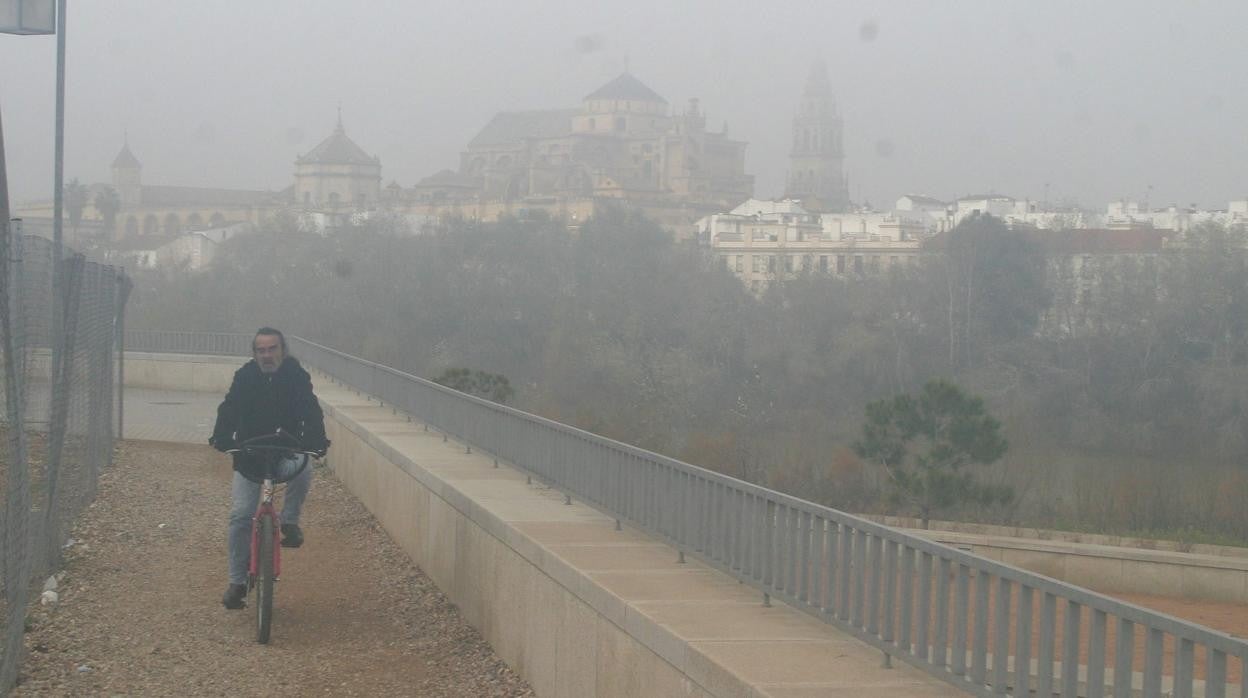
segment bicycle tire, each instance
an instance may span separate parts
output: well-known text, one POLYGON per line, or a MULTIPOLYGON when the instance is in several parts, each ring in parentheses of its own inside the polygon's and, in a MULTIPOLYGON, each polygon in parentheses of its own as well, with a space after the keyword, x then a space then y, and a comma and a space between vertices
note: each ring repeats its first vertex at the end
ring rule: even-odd
POLYGON ((257 610, 257 643, 268 644, 271 634, 274 585, 274 539, 275 535, 273 517, 263 515, 260 520, 259 538, 257 552, 256 606, 257 610))

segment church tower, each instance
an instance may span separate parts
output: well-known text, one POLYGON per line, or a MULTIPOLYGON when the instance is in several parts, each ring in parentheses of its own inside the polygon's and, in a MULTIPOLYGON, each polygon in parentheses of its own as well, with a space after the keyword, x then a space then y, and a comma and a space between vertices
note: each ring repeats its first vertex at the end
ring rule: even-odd
POLYGON ((822 61, 816 61, 811 70, 793 124, 793 138, 786 189, 786 198, 801 199, 805 208, 816 211, 841 211, 849 206, 848 186, 843 167, 842 131, 843 123, 838 113, 826 67, 822 61))
POLYGON ((120 200, 122 207, 127 208, 138 206, 141 202, 141 164, 129 149, 127 136, 121 150, 112 163, 112 185, 120 200))

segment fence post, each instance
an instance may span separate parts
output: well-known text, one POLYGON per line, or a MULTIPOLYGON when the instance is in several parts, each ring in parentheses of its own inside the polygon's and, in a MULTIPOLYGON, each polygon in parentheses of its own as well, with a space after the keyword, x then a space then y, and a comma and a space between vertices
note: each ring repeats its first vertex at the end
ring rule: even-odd
POLYGON ((55 338, 59 332, 60 348, 54 347, 52 374, 52 399, 45 481, 47 490, 44 517, 44 563, 50 569, 59 563, 61 546, 59 516, 61 512, 59 489, 65 442, 68 431, 71 363, 75 344, 85 259, 81 254, 74 254, 61 269, 64 273, 59 288, 64 296, 63 300, 54 296, 54 302, 62 311, 56 316, 63 319, 64 327, 53 328, 55 338))
POLYGON ((7 692, 15 681, 23 642, 24 623, 29 582, 29 555, 30 541, 27 529, 29 514, 29 490, 24 423, 21 399, 21 376, 18 371, 19 355, 26 350, 19 338, 15 338, 15 310, 19 297, 13 283, 14 241, 10 220, 3 134, 0 128, 0 347, 3 351, 3 363, 6 412, 9 419, 5 506, 0 518, 3 522, 4 544, 0 563, 3 573, 5 613, 0 641, 0 692, 7 692))
POLYGON ((133 284, 125 274, 123 267, 117 279, 118 289, 116 335, 116 339, 118 347, 118 364, 116 389, 118 397, 117 406, 118 416, 116 440, 124 440, 124 421, 125 339, 125 309, 133 284))

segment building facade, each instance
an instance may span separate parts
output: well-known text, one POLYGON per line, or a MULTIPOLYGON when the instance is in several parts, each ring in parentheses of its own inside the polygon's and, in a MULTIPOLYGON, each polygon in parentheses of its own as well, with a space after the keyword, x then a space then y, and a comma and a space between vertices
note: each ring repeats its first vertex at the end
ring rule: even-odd
POLYGON ((661 223, 685 226, 704 214, 729 209, 753 194, 753 177, 744 172, 745 142, 731 139, 725 130, 711 131, 696 99, 690 101, 684 112, 675 113, 665 99, 628 72, 624 73, 584 98, 579 108, 499 113, 466 145, 456 172, 444 171, 423 180, 408 194, 408 210, 483 219, 520 211, 542 210, 551 215, 578 219, 592 214, 598 202, 637 207, 661 223))
MULTIPOLYGON (((153 248, 186 232, 221 227, 237 223, 259 223, 286 204, 288 192, 144 184, 141 163, 130 148, 127 139, 111 165, 111 182, 89 185, 81 223, 76 231, 71 225, 69 211, 65 213, 64 233, 69 244, 117 246, 124 241, 141 237, 148 241, 141 246, 153 248), (114 192, 116 208, 109 226, 106 206, 101 204, 114 192)), ((27 232, 51 236, 53 208, 52 201, 39 201, 17 207, 17 215, 25 220, 27 232)))
POLYGON ((821 214, 809 212, 796 200, 766 201, 750 199, 728 213, 703 217, 696 225, 698 238, 731 271, 753 290, 760 291, 773 282, 812 273, 857 277, 882 273, 890 268, 914 264, 929 233, 922 223, 889 213, 821 214))
MULTIPOLYGON (((238 223, 260 224, 279 211, 320 211, 333 220, 344 219, 386 203, 381 195, 380 159, 368 155, 345 134, 340 114, 335 130, 307 154, 296 158, 293 185, 278 191, 144 184, 142 166, 126 139, 112 164, 110 182, 90 185, 79 230, 71 229, 66 211, 65 234, 70 244, 89 245, 101 244, 116 250, 154 250, 186 234, 231 226, 238 223), (106 205, 99 205, 115 193, 115 209, 109 226, 106 205)), ((31 234, 52 235, 52 201, 39 201, 16 206, 17 216, 24 219, 24 229, 31 234)))

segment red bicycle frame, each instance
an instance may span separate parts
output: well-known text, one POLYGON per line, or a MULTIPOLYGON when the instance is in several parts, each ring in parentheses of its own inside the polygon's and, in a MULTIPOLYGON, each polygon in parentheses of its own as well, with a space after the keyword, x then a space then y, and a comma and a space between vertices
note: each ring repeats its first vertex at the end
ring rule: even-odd
POLYGON ((273 504, 275 487, 272 480, 266 479, 262 486, 262 492, 257 509, 252 519, 252 528, 250 548, 249 574, 251 579, 255 579, 259 572, 258 563, 259 539, 262 517, 269 517, 273 522, 273 571, 275 580, 280 578, 281 569, 280 538, 280 520, 273 504))

